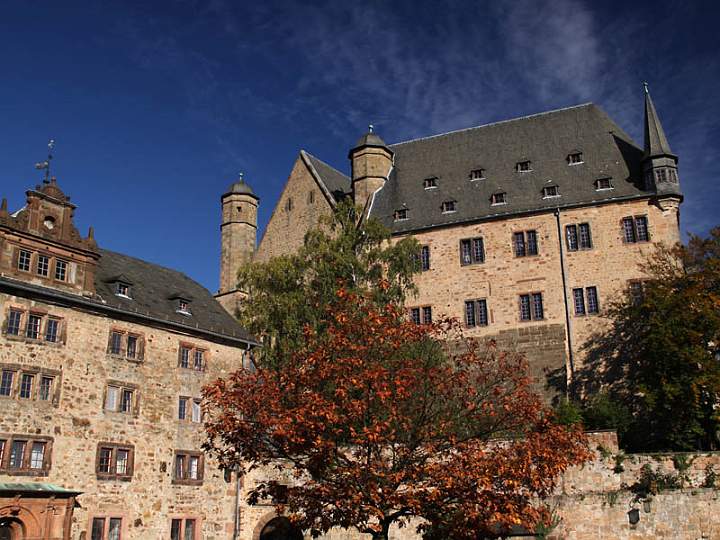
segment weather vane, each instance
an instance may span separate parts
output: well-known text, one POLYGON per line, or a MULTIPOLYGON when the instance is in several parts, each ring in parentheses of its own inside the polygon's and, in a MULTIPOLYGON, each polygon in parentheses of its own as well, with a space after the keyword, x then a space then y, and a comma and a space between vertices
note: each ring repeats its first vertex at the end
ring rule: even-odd
POLYGON ((649 86, 647 82, 644 82, 642 83, 644 88, 645 93, 649 93, 649 89, 648 88, 649 86))
POLYGON ((240 172, 238 173, 239 181, 244 181, 244 172, 240 172))
POLYGON ((374 125, 373 124, 369 124, 368 128, 370 133, 373 133, 374 127, 374 125))
POLYGON ((55 145, 54 139, 50 139, 48 146, 48 156, 46 160, 35 164, 35 168, 38 170, 44 170, 45 172, 43 183, 49 183, 50 167, 50 163, 53 158, 52 152, 55 145))

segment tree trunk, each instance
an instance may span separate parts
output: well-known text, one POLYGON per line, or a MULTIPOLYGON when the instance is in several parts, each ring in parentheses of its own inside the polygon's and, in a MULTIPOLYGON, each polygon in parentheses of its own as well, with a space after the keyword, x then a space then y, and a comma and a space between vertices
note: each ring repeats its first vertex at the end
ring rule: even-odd
POLYGON ((373 533, 372 538, 372 540, 388 540, 388 530, 384 530, 380 532, 373 533))

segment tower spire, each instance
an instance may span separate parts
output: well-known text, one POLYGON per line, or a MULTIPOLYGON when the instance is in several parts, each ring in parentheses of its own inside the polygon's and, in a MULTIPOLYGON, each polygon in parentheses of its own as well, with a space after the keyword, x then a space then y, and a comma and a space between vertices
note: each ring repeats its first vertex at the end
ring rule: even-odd
POLYGON ((672 152, 648 89, 648 83, 644 81, 645 103, 644 132, 644 150, 645 158, 665 156, 677 157, 672 152))

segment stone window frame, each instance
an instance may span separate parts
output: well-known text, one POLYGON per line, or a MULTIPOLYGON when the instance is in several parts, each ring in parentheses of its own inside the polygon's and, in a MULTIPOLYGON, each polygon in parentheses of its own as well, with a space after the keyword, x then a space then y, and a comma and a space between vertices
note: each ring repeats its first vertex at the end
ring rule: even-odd
POLYGON ((0 473, 11 476, 48 476, 52 466, 52 453, 54 438, 47 436, 13 433, 0 433, 0 441, 4 441, 4 445, 0 444, 3 448, 0 452, 0 473), (10 468, 9 463, 12 445, 16 441, 24 441, 26 444, 23 453, 21 468, 10 468), (42 468, 30 468, 31 458, 33 443, 45 443, 42 468))
POLYGON ((469 299, 464 301, 464 324, 466 328, 486 327, 490 325, 490 312, 488 305, 487 298, 478 298, 474 299, 469 299), (472 309, 473 317, 471 321, 469 317, 469 309, 472 309), (479 320, 481 319, 480 314, 484 315, 485 322, 483 323, 479 320))
POLYGON ((431 260, 430 245, 426 244, 420 246, 420 253, 414 256, 420 272, 426 272, 431 270, 431 260))
POLYGON ((414 324, 432 324, 432 305, 422 305, 420 306, 414 306, 407 308, 408 316, 408 320, 414 324))
POLYGON ((140 396, 139 385, 132 383, 114 380, 108 380, 104 387, 102 409, 104 413, 115 413, 127 416, 138 417, 140 405, 140 396), (115 409, 108 409, 107 404, 108 388, 110 387, 118 388, 118 397, 115 409), (125 391, 132 391, 132 405, 130 411, 121 411, 123 392, 125 391))
POLYGON ((600 304, 598 287, 595 285, 572 287, 573 312, 576 317, 588 317, 600 315, 600 304), (595 309, 591 311, 590 290, 594 290, 595 300, 595 309), (581 304, 582 310, 578 309, 581 304))
POLYGON ((57 315, 37 306, 30 307, 16 304, 11 304, 6 307, 2 327, 2 332, 3 336, 10 340, 14 340, 30 342, 36 344, 42 344, 50 346, 62 346, 66 344, 67 335, 65 318, 57 315), (27 336, 27 326, 30 315, 40 318, 40 324, 37 338, 27 336), (20 313, 20 321, 17 334, 9 333, 9 320, 11 311, 20 313), (47 338, 48 321, 52 319, 58 322, 58 328, 55 341, 48 341, 47 338))
POLYGON ((518 321, 524 323, 548 320, 548 319, 544 303, 544 295, 543 291, 534 290, 529 292, 519 293, 518 298, 518 304, 519 308, 518 315, 518 321), (523 313, 523 298, 525 297, 529 298, 529 318, 524 318, 523 313), (542 316, 537 318, 536 307, 536 298, 540 297, 540 307, 542 311, 542 316))
POLYGON ((0 395, 0 400, 5 399, 19 400, 25 402, 31 401, 39 403, 48 403, 56 407, 59 405, 62 376, 62 371, 36 366, 11 363, 0 363, 0 374, 4 371, 10 371, 14 373, 10 396, 0 395), (31 392, 31 397, 27 398, 20 398, 20 383, 23 374, 33 375, 35 378, 31 392), (39 397, 40 383, 43 377, 52 378, 53 380, 49 399, 44 400, 39 397))
POLYGON ((202 408, 202 398, 200 398, 184 395, 178 395, 178 413, 176 417, 177 422, 192 424, 202 424, 203 422, 204 412, 202 408), (200 413, 199 420, 195 421, 193 418, 193 405, 198 405, 200 413), (186 406, 184 412, 184 418, 180 418, 180 404, 181 400, 186 400, 186 406))
POLYGON ((109 357, 118 358, 136 363, 142 363, 144 360, 146 341, 144 333, 129 330, 116 326, 112 326, 109 331, 108 337, 107 354, 109 357), (128 356, 128 346, 130 337, 136 338, 136 351, 135 356, 128 356), (112 352, 113 338, 113 334, 120 334, 120 348, 119 352, 112 352))
POLYGON ((17 244, 13 243, 12 256, 12 269, 23 274, 31 274, 35 277, 51 282, 74 284, 74 279, 70 279, 75 275, 73 263, 70 258, 55 254, 50 251, 36 247, 32 247, 22 244, 17 244), (56 265, 58 260, 66 263, 65 278, 64 280, 55 279, 55 273, 56 265), (29 268, 26 270, 20 267, 20 251, 30 253, 29 262, 29 268), (45 275, 38 272, 40 255, 47 258, 47 274, 45 275))
POLYGON ((459 246, 460 266, 470 266, 476 264, 484 264, 486 259, 486 254, 484 242, 484 239, 481 235, 476 237, 468 238, 463 238, 459 240, 459 246), (467 254, 469 255, 469 259, 465 259, 464 246, 467 245, 469 250, 467 254), (477 257, 478 251, 477 246, 480 246, 481 257, 477 257))
POLYGON ((582 222, 578 223, 565 224, 565 239, 566 247, 568 252, 586 251, 591 250, 594 248, 592 237, 592 228, 590 222, 582 222), (586 225, 587 235, 587 242, 582 242, 582 227, 586 225))
POLYGON ((512 246, 514 258, 535 257, 540 255, 539 244, 539 235, 537 229, 528 229, 526 230, 518 230, 512 232, 512 246), (522 235, 523 245, 522 254, 519 249, 519 245, 517 241, 518 235, 522 235), (534 248, 535 250, 532 254, 529 249, 532 244, 529 240, 531 233, 534 238, 534 248))
POLYGON ((198 486, 203 484, 204 479, 205 457, 203 452, 190 450, 174 450, 173 454, 172 469, 172 484, 177 485, 185 485, 198 486), (187 472, 190 468, 186 467, 190 457, 198 457, 198 473, 197 478, 191 478, 187 477, 187 472), (186 464, 184 468, 186 472, 182 478, 177 477, 179 459, 182 459, 186 464))
POLYGON ((120 536, 121 540, 128 538, 128 524, 129 520, 127 515, 123 510, 118 512, 108 512, 100 514, 88 514, 87 540, 94 540, 93 534, 93 520, 100 519, 104 520, 103 529, 101 540, 109 540, 109 528, 111 519, 121 519, 120 532, 120 536))
POLYGON ((624 244, 646 243, 651 241, 653 235, 651 233, 650 223, 647 214, 636 214, 638 215, 624 216, 620 221, 622 240, 624 244), (647 236, 643 239, 639 239, 638 228, 638 220, 644 220, 645 234, 647 236), (632 238, 628 238, 628 234, 627 223, 631 223, 632 229, 632 238))
POLYGON ((185 532, 186 522, 189 520, 194 520, 195 524, 195 531, 192 540, 199 540, 202 538, 201 533, 203 520, 199 515, 191 514, 171 514, 169 517, 169 533, 168 538, 172 540, 173 522, 176 521, 180 521, 180 526, 177 538, 180 540, 185 540, 185 532))
POLYGON ((104 442, 98 442, 96 449, 95 470, 97 480, 109 480, 126 482, 131 480, 134 474, 135 466, 135 446, 132 444, 102 441, 104 442), (117 471, 117 450, 124 450, 128 451, 128 462, 125 474, 114 472, 100 472, 100 465, 101 449, 111 449, 111 470, 117 471))
POLYGON ((178 348, 178 361, 177 366, 182 369, 185 369, 199 373, 202 373, 206 371, 208 362, 209 348, 200 346, 190 342, 180 341, 178 348), (187 366, 183 366, 183 356, 182 352, 184 348, 188 350, 188 359, 187 366), (197 367, 196 356, 199 351, 202 355, 202 358, 200 368, 197 367))

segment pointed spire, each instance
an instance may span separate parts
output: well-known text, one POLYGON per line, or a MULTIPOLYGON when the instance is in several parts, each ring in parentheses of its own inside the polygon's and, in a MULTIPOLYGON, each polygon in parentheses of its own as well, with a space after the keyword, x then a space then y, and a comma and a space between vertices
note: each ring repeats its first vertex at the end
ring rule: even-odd
POLYGON ((3 198, 1 203, 0 204, 0 211, 3 212, 7 212, 8 205, 7 200, 6 198, 3 198))
POLYGON ((663 156, 670 156, 675 157, 671 150, 648 89, 648 83, 644 81, 645 101, 644 136, 644 148, 645 158, 663 156))

